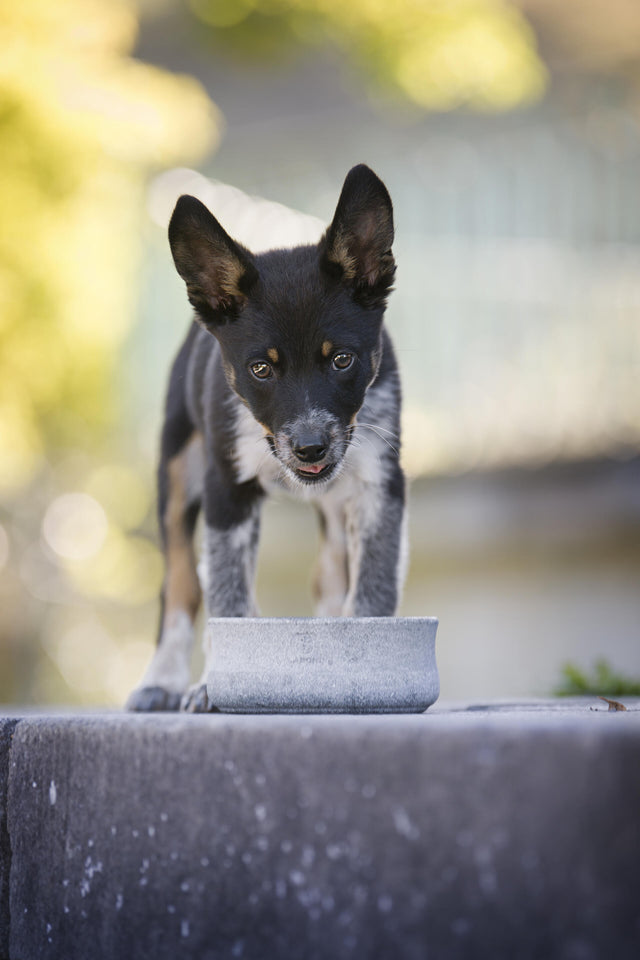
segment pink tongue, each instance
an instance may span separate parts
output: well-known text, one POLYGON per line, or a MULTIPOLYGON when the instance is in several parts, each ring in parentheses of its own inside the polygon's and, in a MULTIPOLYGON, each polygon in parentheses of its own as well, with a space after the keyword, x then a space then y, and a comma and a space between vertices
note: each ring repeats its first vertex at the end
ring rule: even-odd
POLYGON ((307 473, 316 474, 320 472, 324 469, 324 465, 311 464, 307 465, 298 467, 299 471, 307 473))

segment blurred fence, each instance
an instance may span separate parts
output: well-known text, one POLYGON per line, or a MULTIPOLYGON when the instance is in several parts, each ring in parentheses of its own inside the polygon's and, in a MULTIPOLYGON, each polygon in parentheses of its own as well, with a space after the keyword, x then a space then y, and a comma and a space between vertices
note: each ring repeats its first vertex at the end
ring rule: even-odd
POLYGON ((398 276, 388 315, 402 365, 406 398, 407 464, 412 474, 628 452, 640 448, 640 250, 639 127, 630 115, 610 109, 577 116, 540 110, 500 118, 444 117, 393 131, 360 124, 352 130, 341 115, 295 119, 289 124, 231 129, 209 172, 246 189, 279 200, 329 220, 343 175, 350 164, 364 159, 383 176, 392 194, 396 211, 398 276), (302 140, 312 161, 301 165, 293 145, 302 140), (249 146, 260 139, 260 162, 249 146))

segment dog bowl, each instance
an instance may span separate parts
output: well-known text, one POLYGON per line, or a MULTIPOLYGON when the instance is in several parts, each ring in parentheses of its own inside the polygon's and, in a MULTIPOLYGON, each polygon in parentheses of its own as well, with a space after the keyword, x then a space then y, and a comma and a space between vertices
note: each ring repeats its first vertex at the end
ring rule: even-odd
POLYGON ((435 657, 436 618, 211 618, 207 626, 214 664, 207 681, 208 700, 224 713, 421 713, 434 703, 439 693, 439 680, 435 657))

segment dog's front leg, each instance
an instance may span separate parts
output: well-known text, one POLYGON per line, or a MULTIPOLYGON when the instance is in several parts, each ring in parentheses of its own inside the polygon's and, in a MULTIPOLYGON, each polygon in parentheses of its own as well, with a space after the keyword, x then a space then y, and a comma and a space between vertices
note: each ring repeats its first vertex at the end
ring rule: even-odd
POLYGON ((345 616, 393 616, 398 605, 406 571, 407 540, 404 475, 395 460, 383 482, 364 484, 360 495, 351 500, 346 509, 346 524, 349 570, 349 590, 343 610, 345 616))
POLYGON ((345 525, 345 509, 343 503, 319 505, 318 511, 320 521, 321 541, 320 552, 314 580, 315 613, 316 617, 329 617, 342 615, 349 586, 349 579, 346 530, 345 525))
MULTIPOLYGON (((245 483, 234 490, 231 495, 226 490, 223 496, 216 496, 216 490, 205 492, 205 525, 202 564, 202 573, 207 617, 240 617, 257 615, 254 588, 255 571, 260 521, 260 493, 245 483), (216 497, 214 504, 207 503, 207 497, 216 497)), ((216 707, 208 701, 206 682, 215 657, 215 638, 210 638, 206 626, 203 641, 205 663, 201 679, 188 690, 182 700, 181 709, 191 712, 215 712, 216 707)))

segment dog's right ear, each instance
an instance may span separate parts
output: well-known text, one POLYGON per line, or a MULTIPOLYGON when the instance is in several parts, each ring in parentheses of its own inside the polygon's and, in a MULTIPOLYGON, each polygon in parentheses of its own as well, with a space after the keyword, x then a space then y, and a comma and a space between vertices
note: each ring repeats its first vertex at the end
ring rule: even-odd
POLYGON ((333 220, 320 243, 321 264, 328 273, 340 279, 351 287, 354 298, 367 306, 384 305, 394 280, 395 264, 391 249, 394 237, 393 208, 387 189, 373 171, 363 163, 350 170, 345 180, 333 220))
POLYGON ((207 326, 213 326, 234 318, 245 304, 249 291, 259 277, 249 252, 234 241, 225 231, 203 203, 191 196, 183 195, 178 200, 169 225, 169 240, 172 254, 178 272, 186 283, 188 298, 199 318, 207 326))

